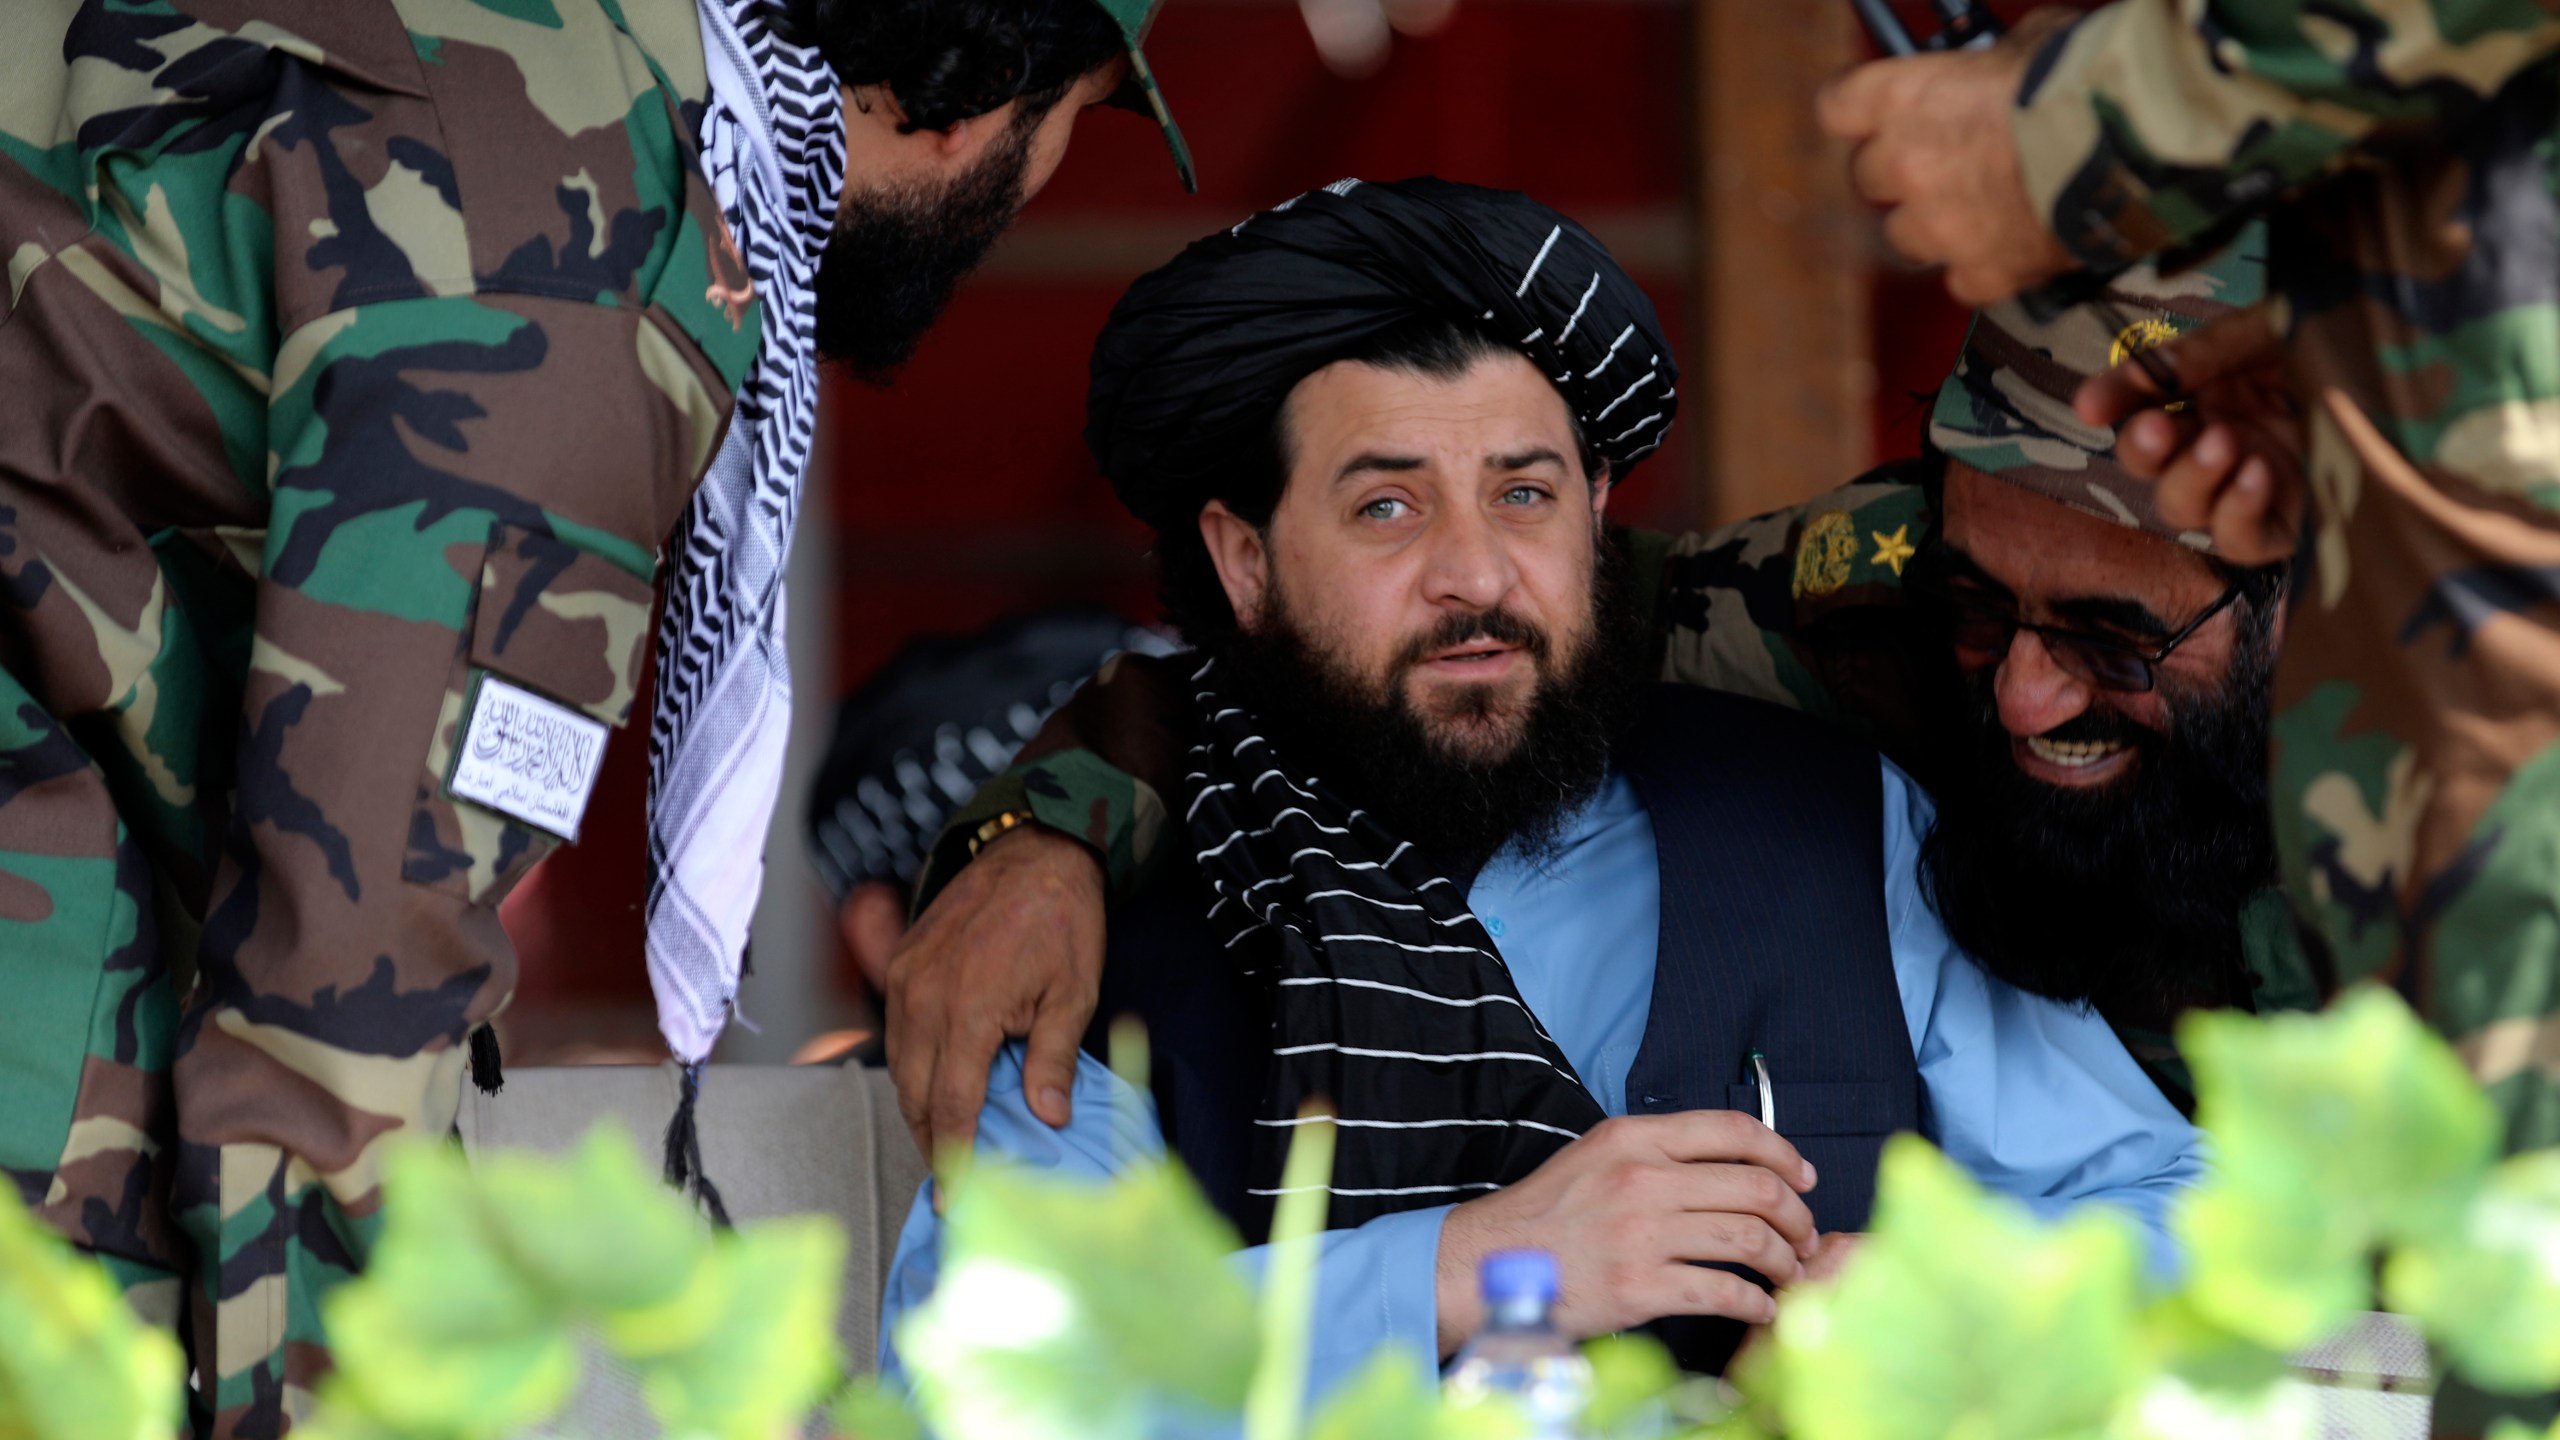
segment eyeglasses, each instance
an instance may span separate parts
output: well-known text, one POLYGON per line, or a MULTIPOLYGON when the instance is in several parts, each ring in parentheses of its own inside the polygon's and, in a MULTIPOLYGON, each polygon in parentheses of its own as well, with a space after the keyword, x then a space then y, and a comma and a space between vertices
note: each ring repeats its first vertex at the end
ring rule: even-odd
POLYGON ((2249 588, 2248 577, 2235 581, 2204 610, 2150 649, 2124 639, 2065 627, 2026 622, 2014 612, 1956 583, 1943 564, 1914 564, 1911 586, 1945 607, 1950 621, 1950 636, 1956 649, 1987 658, 2006 656, 2020 630, 2037 636, 2060 670, 2087 683, 2115 692, 2144 693, 2156 687, 2156 667, 2218 614, 2231 607, 2249 588))

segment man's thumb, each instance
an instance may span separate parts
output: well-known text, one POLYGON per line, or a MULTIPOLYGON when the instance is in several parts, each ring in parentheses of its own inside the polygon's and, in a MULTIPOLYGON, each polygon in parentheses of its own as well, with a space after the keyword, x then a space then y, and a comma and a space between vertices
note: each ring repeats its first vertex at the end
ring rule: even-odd
POLYGON ((2283 318, 2279 300, 2265 300, 2218 318, 2136 356, 2129 356, 2111 369, 2084 382, 2073 399, 2076 414, 2093 425, 2115 426, 2137 410, 2196 392, 2228 376, 2273 359, 2282 340, 2283 318), (2153 371, 2165 373, 2174 383, 2175 393, 2164 397, 2153 371))
POLYGON ((1025 1095, 1035 1116, 1054 1128, 1064 1128, 1072 1118, 1072 1097, 1078 1061, 1080 1033, 1044 1012, 1035 1017, 1027 1039, 1024 1066, 1025 1095))
POLYGON ((1816 119, 1823 130, 1835 138, 1855 141, 1864 139, 1875 129, 1875 97, 1886 76, 1882 73, 1892 61, 1875 61, 1861 65, 1824 83, 1815 96, 1816 119))
POLYGON ((2152 353, 2166 364, 2183 391, 2191 393, 2207 385, 2272 358, 2282 339, 2281 301, 2270 298, 2233 312, 2159 345, 2152 353))

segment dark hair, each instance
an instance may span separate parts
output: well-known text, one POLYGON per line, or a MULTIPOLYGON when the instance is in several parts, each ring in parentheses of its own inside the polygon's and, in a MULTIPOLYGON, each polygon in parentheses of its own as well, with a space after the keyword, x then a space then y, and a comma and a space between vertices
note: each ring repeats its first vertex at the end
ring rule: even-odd
MULTIPOLYGON (((1481 326, 1427 313, 1390 327, 1330 363, 1353 362, 1453 382, 1484 360, 1523 353, 1481 326)), ((1234 632, 1237 621, 1195 523, 1196 507, 1172 530, 1159 530, 1156 547, 1162 578, 1160 597, 1166 619, 1195 647, 1206 648, 1234 632)), ((1266 534, 1295 459, 1286 397, 1275 405, 1262 443, 1238 457, 1200 499, 1221 501, 1232 512, 1266 534)), ((1587 481, 1597 481, 1607 464, 1567 406, 1577 458, 1587 481)))
POLYGON ((1025 101, 1016 123, 1037 123, 1078 79, 1126 50, 1116 21, 1094 0, 790 0, 794 33, 818 49, 844 85, 885 85, 905 116, 901 131, 944 130, 962 120, 992 112, 1016 99, 1025 101))

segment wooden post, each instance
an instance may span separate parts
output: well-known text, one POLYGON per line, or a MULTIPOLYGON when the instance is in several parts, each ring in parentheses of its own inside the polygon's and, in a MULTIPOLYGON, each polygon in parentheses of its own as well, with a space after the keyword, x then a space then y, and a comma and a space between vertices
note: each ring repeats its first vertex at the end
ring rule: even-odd
POLYGON ((1849 481, 1871 464, 1870 222, 1847 186, 1844 151, 1821 134, 1812 115, 1817 87, 1862 56, 1851 9, 1839 0, 1692 0, 1696 54, 1697 189, 1695 278, 1701 382, 1693 391, 1707 524, 1721 523, 1794 503, 1849 481))

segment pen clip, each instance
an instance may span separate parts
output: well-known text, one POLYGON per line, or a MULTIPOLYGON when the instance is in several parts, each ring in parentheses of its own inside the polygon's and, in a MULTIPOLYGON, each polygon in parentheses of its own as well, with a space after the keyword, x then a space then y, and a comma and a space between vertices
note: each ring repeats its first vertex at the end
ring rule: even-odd
POLYGON ((1777 1129, 1775 1122, 1774 1088, 1764 1053, 1756 1049, 1749 1053, 1749 1060, 1758 1085, 1760 1101, 1759 1119, 1763 1125, 1774 1133, 1777 1129))

